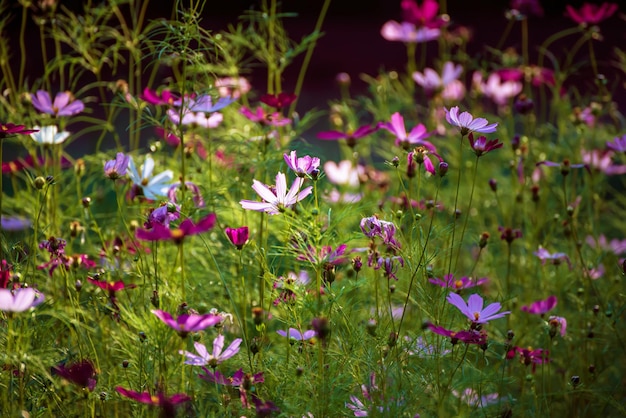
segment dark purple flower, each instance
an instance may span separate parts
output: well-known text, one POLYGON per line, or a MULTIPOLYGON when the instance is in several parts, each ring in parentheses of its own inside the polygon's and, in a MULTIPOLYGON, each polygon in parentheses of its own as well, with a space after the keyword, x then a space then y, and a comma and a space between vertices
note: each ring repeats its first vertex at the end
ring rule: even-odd
POLYGON ((261 96, 259 100, 263 103, 280 111, 283 108, 295 101, 297 96, 295 94, 282 92, 277 95, 272 95, 268 94, 261 96))
POLYGON ((288 331, 280 330, 277 331, 278 334, 284 337, 298 341, 305 341, 310 339, 316 336, 316 332, 313 330, 308 330, 301 332, 297 329, 293 328, 289 328, 288 331))
POLYGON ((297 157, 297 153, 294 149, 290 154, 284 154, 284 160, 289 168, 299 177, 304 177, 311 174, 314 170, 317 170, 320 164, 320 159, 317 157, 306 156, 299 158, 297 157))
POLYGON ((137 392, 118 386, 114 389, 121 395, 141 403, 159 407, 162 411, 161 417, 174 418, 176 414, 175 408, 182 403, 190 402, 191 398, 185 394, 175 394, 168 397, 163 392, 159 392, 155 395, 152 395, 148 392, 137 392))
POLYGON ((225 232, 231 243, 237 247, 240 251, 248 241, 249 237, 249 230, 247 226, 236 228, 225 227, 225 232))
POLYGON ((154 310, 151 312, 167 325, 179 333, 182 338, 186 337, 188 333, 201 331, 205 329, 216 325, 223 321, 223 316, 212 314, 196 315, 198 314, 182 314, 175 319, 167 312, 160 310, 154 310))
POLYGON ((121 152, 117 154, 115 160, 110 160, 105 163, 104 168, 105 176, 113 180, 117 179, 125 175, 128 169, 130 157, 121 152))
POLYGON ((37 129, 28 129, 23 125, 17 125, 12 123, 8 123, 4 124, 0 123, 0 140, 10 136, 17 135, 26 135, 37 132, 37 129))
POLYGON ((446 274, 443 279, 435 278, 430 278, 429 282, 433 284, 447 288, 454 289, 465 289, 470 288, 484 284, 488 282, 487 278, 476 279, 469 277, 462 277, 458 279, 454 279, 454 275, 450 274, 446 274))
POLYGON ((510 311, 500 312, 501 304, 497 302, 491 304, 484 308, 483 307, 483 299, 477 294, 470 295, 467 304, 461 296, 455 293, 450 293, 446 300, 456 307, 474 324, 484 324, 491 320, 501 318, 510 313, 510 311))
POLYGON ((195 224, 189 218, 181 222, 178 228, 171 229, 156 222, 150 230, 139 228, 136 231, 136 237, 139 239, 148 241, 171 240, 177 243, 181 243, 186 236, 202 233, 212 229, 216 222, 216 216, 213 212, 195 224))
POLYGON ((507 352, 506 357, 509 360, 514 358, 515 354, 519 354, 520 360, 523 364, 527 366, 532 364, 532 373, 534 373, 536 369, 536 365, 545 363, 550 362, 549 355, 549 351, 542 349, 523 348, 516 346, 507 352))
POLYGON ((56 116, 71 116, 81 112, 84 110, 84 105, 82 101, 74 99, 73 94, 67 91, 58 93, 52 103, 50 95, 47 91, 39 90, 31 98, 32 104, 38 111, 56 116))
POLYGON ((257 418, 261 418, 270 417, 274 412, 278 413, 281 410, 273 402, 268 400, 264 402, 260 400, 257 396, 253 396, 257 417, 257 418))
POLYGON ((63 364, 53 367, 53 372, 65 379, 77 385, 90 391, 94 390, 97 382, 96 377, 96 371, 92 362, 88 360, 84 360, 69 365, 63 364))
POLYGON ((571 5, 567 5, 565 16, 569 17, 575 22, 581 25, 595 25, 612 16, 618 9, 618 5, 614 3, 609 3, 605 2, 599 6, 596 4, 584 3, 580 9, 574 9, 571 5))
POLYGON ((379 257, 375 266, 374 269, 378 270, 382 268, 384 275, 388 280, 394 278, 392 279, 398 280, 396 273, 399 267, 404 267, 404 261, 402 257, 398 256, 394 256, 392 257, 379 257))
POLYGON ((471 147, 475 154, 479 157, 488 153, 489 152, 502 147, 504 145, 497 139, 491 140, 487 140, 486 136, 480 136, 476 139, 474 139, 473 133, 470 133, 468 137, 469 142, 471 147))
POLYGON ((553 309, 557 304, 558 301, 556 296, 552 295, 545 300, 534 301, 531 305, 527 306, 525 305, 520 308, 522 311, 533 314, 542 315, 553 309))
POLYGON ((537 0, 511 0, 510 4, 510 8, 516 11, 523 16, 536 15, 534 16, 543 17, 544 11, 539 1, 537 0))
POLYGON ((317 134, 317 138, 323 140, 336 140, 345 139, 348 146, 350 147, 354 147, 358 139, 368 136, 378 130, 378 126, 372 127, 368 125, 360 127, 354 131, 341 132, 339 131, 327 131, 321 132, 317 134))
POLYGON ((487 342, 487 338, 486 334, 482 331, 472 330, 464 330, 456 332, 433 324, 428 324, 429 330, 439 335, 445 336, 451 338, 451 342, 454 346, 459 341, 463 342, 467 344, 472 344, 483 345, 487 342))
POLYGON ((506 227, 498 226, 498 231, 502 233, 501 234, 500 238, 505 241, 509 244, 511 244, 514 240, 522 237, 522 231, 518 229, 514 229, 510 227, 506 227))

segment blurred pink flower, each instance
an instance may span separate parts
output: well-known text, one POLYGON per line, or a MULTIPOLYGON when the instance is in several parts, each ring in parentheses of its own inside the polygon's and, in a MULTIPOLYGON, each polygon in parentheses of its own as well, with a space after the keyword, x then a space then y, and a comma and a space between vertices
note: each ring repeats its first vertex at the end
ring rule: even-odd
POLYGON ((529 305, 525 305, 520 308, 522 311, 533 314, 542 315, 553 309, 557 305, 558 301, 556 296, 552 295, 545 300, 536 301, 529 305))
POLYGON ((431 143, 424 140, 431 135, 423 124, 418 124, 407 134, 405 126, 404 119, 400 113, 397 112, 391 115, 391 122, 383 122, 379 123, 378 127, 386 130, 393 134, 396 138, 395 145, 407 148, 411 145, 421 145, 433 152, 437 152, 435 146, 431 143))
POLYGON ((327 161, 324 165, 324 171, 328 180, 332 183, 338 185, 347 185, 353 187, 358 187, 360 183, 359 180, 359 169, 353 166, 351 160, 344 160, 338 163, 331 161, 327 161))
POLYGON ((419 27, 439 28, 443 26, 446 22, 443 18, 438 15, 439 7, 439 2, 436 0, 423 0, 421 7, 420 7, 415 0, 402 0, 401 3, 403 21, 414 24, 419 27))
POLYGON ((407 22, 398 23, 398 22, 392 20, 385 23, 381 29, 381 34, 383 38, 389 41, 398 41, 408 43, 418 43, 427 42, 436 39, 440 36, 440 30, 436 28, 431 28, 425 27, 417 28, 414 24, 407 22))
POLYGON ((607 175, 618 175, 626 173, 626 165, 615 165, 612 158, 614 154, 612 150, 581 150, 582 160, 584 164, 597 171, 603 172, 607 175))
POLYGON ((498 105, 502 106, 508 104, 512 98, 518 95, 522 90, 522 83, 517 81, 503 81, 498 73, 491 73, 486 82, 483 81, 482 74, 479 72, 475 72, 474 75, 473 80, 479 91, 487 97, 494 101, 498 105))
POLYGON ((588 3, 584 3, 581 8, 577 10, 570 5, 567 5, 565 15, 580 25, 595 25, 606 19, 610 18, 618 9, 618 5, 614 3, 609 3, 605 2, 599 6, 595 4, 588 3))

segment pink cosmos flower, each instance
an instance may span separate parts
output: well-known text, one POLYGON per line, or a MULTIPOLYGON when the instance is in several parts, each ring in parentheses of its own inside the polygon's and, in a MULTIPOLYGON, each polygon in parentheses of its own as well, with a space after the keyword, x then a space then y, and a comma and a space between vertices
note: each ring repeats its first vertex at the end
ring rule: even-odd
POLYGON ((605 235, 601 234, 597 239, 592 236, 587 236, 586 243, 593 248, 597 248, 601 249, 605 251, 610 251, 617 255, 619 255, 626 252, 626 239, 623 240, 615 239, 608 241, 605 235))
POLYGON ((356 144, 356 140, 368 136, 374 132, 378 130, 378 126, 372 127, 368 125, 364 125, 353 131, 342 132, 338 131, 329 131, 321 132, 317 134, 317 138, 323 140, 334 140, 345 139, 348 146, 353 148, 356 144))
POLYGON ((446 120, 452 125, 459 128, 463 137, 471 132, 488 133, 492 133, 496 131, 497 123, 490 124, 485 118, 475 118, 468 112, 463 112, 459 114, 459 106, 454 106, 449 111, 446 107, 444 109, 446 113, 446 120))
POLYGON ((466 289, 482 285, 488 282, 487 278, 474 279, 474 278, 464 276, 458 279, 454 279, 454 275, 450 274, 446 274, 443 279, 435 278, 430 278, 429 282, 433 284, 447 288, 454 289, 466 289))
POLYGON ((484 330, 478 331, 473 329, 469 330, 464 330, 456 332, 433 324, 427 324, 430 331, 436 334, 448 337, 450 338, 453 345, 457 344, 459 341, 463 342, 467 344, 471 344, 484 345, 487 341, 487 336, 484 330))
POLYGON ((115 294, 119 291, 126 289, 131 289, 137 286, 134 284, 126 284, 122 281, 110 282, 100 281, 91 277, 87 277, 87 281, 107 292, 109 297, 114 300, 115 298, 115 294))
POLYGON ((439 7, 439 2, 436 0, 423 0, 421 8, 415 0, 402 0, 401 3, 403 21, 412 23, 419 27, 423 26, 431 28, 439 28, 445 25, 446 21, 438 15, 439 7))
POLYGON ((0 288, 0 311, 9 312, 15 312, 17 313, 26 311, 33 307, 37 306, 42 303, 45 299, 43 294, 32 288, 19 288, 14 290, 2 288, 0 288))
POLYGON ((436 175, 435 167, 432 161, 428 156, 432 155, 438 159, 440 164, 443 163, 442 157, 435 152, 429 150, 423 146, 419 146, 412 151, 408 153, 407 157, 407 161, 408 165, 407 172, 408 177, 412 177, 415 175, 414 171, 415 169, 414 164, 419 164, 424 166, 425 171, 433 175, 436 175))
POLYGON ((239 348, 242 341, 241 337, 236 339, 224 350, 224 337, 221 333, 213 341, 213 353, 208 353, 205 345, 198 342, 194 342, 194 346, 198 355, 186 351, 180 350, 179 353, 187 357, 185 364, 196 366, 201 366, 208 365, 214 368, 219 364, 232 357, 239 352, 239 348))
POLYGON ((618 9, 618 5, 614 3, 609 3, 605 2, 599 6, 595 4, 588 3, 584 3, 582 7, 578 10, 569 5, 566 6, 566 11, 565 15, 580 25, 595 25, 612 16, 618 9))
POLYGON ((251 86, 248 80, 244 77, 227 77, 223 78, 220 78, 215 81, 214 86, 217 88, 219 96, 224 98, 227 97, 231 97, 235 99, 239 98, 243 93, 243 95, 247 94, 251 90, 251 86))
POLYGON ((207 117, 207 114, 203 112, 194 112, 186 110, 182 112, 182 120, 181 117, 181 113, 176 109, 168 109, 167 114, 171 122, 176 125, 190 125, 209 129, 210 128, 215 128, 220 125, 223 120, 223 115, 216 111, 207 117))
POLYGON ((141 99, 151 104, 156 105, 173 105, 175 102, 180 100, 179 96, 175 95, 172 91, 166 89, 161 91, 160 93, 147 87, 145 87, 143 92, 140 96, 141 99))
POLYGON ((607 145, 607 148, 613 151, 620 153, 625 153, 626 155, 626 135, 621 136, 623 137, 616 137, 613 142, 607 142, 606 147, 607 145))
POLYGON ((497 313, 501 308, 501 304, 497 302, 489 305, 483 309, 483 299, 477 294, 470 295, 467 304, 462 297, 455 293, 450 293, 446 300, 456 307, 474 324, 484 324, 491 320, 501 318, 510 313, 510 311, 508 311, 497 313))
POLYGON ((194 235, 205 232, 213 228, 216 222, 216 215, 212 213, 203 218, 195 225, 191 219, 184 219, 177 228, 171 229, 167 226, 158 223, 154 223, 151 229, 138 228, 136 231, 136 237, 141 240, 152 241, 171 240, 178 244, 182 242, 185 237, 190 235, 194 235))
POLYGON ((410 145, 423 145, 431 151, 436 152, 435 146, 431 143, 423 139, 430 137, 430 134, 424 125, 420 123, 413 128, 407 136, 407 134, 403 117, 399 112, 392 114, 390 122, 383 122, 379 123, 378 127, 390 131, 396 138, 395 145, 401 145, 407 149, 410 145))
POLYGON ((476 71, 474 80, 480 92, 494 101, 498 106, 503 106, 509 103, 511 99, 521 93, 523 87, 521 82, 514 81, 503 81, 500 77, 498 73, 491 73, 486 82, 483 82, 481 73, 476 71))
POLYGON ((626 165, 615 165, 612 158, 614 153, 609 150, 592 150, 590 151, 582 150, 582 160, 584 164, 592 169, 605 173, 607 175, 620 175, 626 173, 626 165))
POLYGON ((562 337, 565 337, 567 328, 567 321, 565 318, 557 316, 550 316, 548 320, 548 324, 551 326, 550 334, 552 337, 554 332, 555 335, 558 329, 559 330, 562 337))
POLYGON ((514 358, 515 354, 519 354, 520 360, 523 364, 527 366, 532 364, 532 373, 534 373, 536 369, 536 365, 545 363, 550 362, 548 350, 540 349, 524 348, 516 346, 507 352, 506 357, 509 360, 514 358))
POLYGON ((212 314, 213 313, 203 315, 191 314, 183 314, 174 319, 170 313, 160 310, 152 310, 151 312, 167 325, 179 333, 182 338, 184 338, 191 332, 196 332, 201 331, 209 327, 213 327, 223 321, 223 316, 212 314))
POLYGON ((332 161, 327 161, 324 165, 324 172, 329 182, 338 185, 345 185, 353 187, 357 187, 360 185, 359 174, 360 172, 359 167, 353 167, 352 161, 348 160, 342 160, 338 164, 332 161))
POLYGON ((397 41, 407 43, 419 43, 426 42, 437 39, 440 35, 440 29, 436 28, 422 27, 418 28, 415 24, 408 22, 404 22, 400 23, 392 20, 385 23, 381 29, 381 34, 383 38, 389 41, 397 41))
POLYGON ((110 179, 115 180, 125 175, 127 171, 129 164, 130 160, 130 156, 123 153, 117 153, 115 160, 110 160, 105 163, 104 168, 105 176, 110 179))
POLYGON ((185 394, 180 393, 169 396, 169 397, 162 392, 158 392, 156 395, 152 395, 148 392, 138 392, 126 389, 118 385, 115 389, 120 395, 134 400, 141 403, 156 406, 162 409, 162 417, 173 417, 177 415, 175 410, 178 405, 191 401, 191 398, 185 394))
POLYGON ((320 159, 317 157, 312 157, 307 155, 298 159, 297 153, 294 149, 290 154, 284 154, 284 159, 288 167, 299 177, 304 177, 312 174, 316 170, 317 170, 320 164, 320 159))
POLYGON ((462 82, 458 79, 464 68, 460 65, 456 65, 449 61, 444 63, 441 76, 434 70, 430 68, 425 68, 423 73, 419 72, 415 72, 412 76, 416 83, 424 89, 427 95, 431 96, 437 93, 441 93, 443 100, 454 100, 458 101, 462 99, 465 93, 465 88, 462 82))
POLYGON ((47 91, 38 90, 35 95, 31 97, 32 105, 39 111, 43 113, 49 114, 55 117, 60 116, 71 116, 81 112, 84 110, 84 105, 82 101, 74 99, 72 94, 67 91, 58 93, 55 97, 54 102, 52 102, 50 95, 47 91))
POLYGON ((274 215, 284 212, 288 208, 294 205, 312 193, 312 186, 300 190, 304 181, 304 177, 296 177, 289 191, 287 190, 286 177, 284 173, 279 172, 276 177, 276 185, 274 191, 267 186, 254 178, 252 187, 263 200, 263 202, 244 200, 240 201, 241 206, 245 209, 259 211, 274 215))
POLYGON ((240 113, 248 119, 253 122, 268 126, 278 127, 287 125, 291 123, 291 119, 285 117, 279 112, 275 112, 271 113, 267 112, 263 107, 259 106, 256 108, 254 112, 243 105, 240 109, 240 113))
POLYGON ((482 408, 499 402, 499 395, 496 393, 489 394, 480 396, 478 392, 477 392, 471 388, 466 388, 462 393, 458 393, 456 390, 452 390, 452 394, 457 397, 463 402, 470 406, 480 407, 482 408))
POLYGON ((232 244, 236 246, 238 250, 241 250, 248 241, 249 237, 249 230, 247 226, 245 226, 238 228, 234 228, 226 227, 225 232, 232 244))
POLYGON ((557 305, 558 301, 556 296, 552 295, 545 300, 534 301, 531 305, 524 305, 519 309, 523 311, 532 314, 542 315, 553 309, 557 305))
POLYGON ((503 146, 503 143, 499 142, 499 139, 489 140, 484 136, 480 136, 476 139, 474 139, 473 133, 470 133, 468 137, 469 142, 471 147, 475 154, 479 157, 488 153, 503 146))
POLYGON ((301 332, 297 329, 293 328, 289 328, 288 331, 278 330, 277 333, 283 337, 284 337, 298 341, 305 341, 310 339, 316 336, 316 332, 313 330, 308 330, 301 332))

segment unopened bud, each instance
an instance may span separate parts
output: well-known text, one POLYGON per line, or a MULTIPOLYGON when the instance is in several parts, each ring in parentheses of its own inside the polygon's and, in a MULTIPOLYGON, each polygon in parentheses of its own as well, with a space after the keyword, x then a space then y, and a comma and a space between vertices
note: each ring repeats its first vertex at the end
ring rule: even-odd
POLYGON ((497 180, 492 178, 489 181, 489 185, 491 189, 494 193, 497 192, 497 180))
POLYGON ((45 178, 41 177, 43 176, 39 176, 35 178, 34 183, 35 188, 39 190, 43 189, 44 185, 45 187, 46 182, 45 178))
POLYGON ((91 202, 91 198, 89 197, 84 197, 81 202, 83 207, 86 209, 90 207, 91 202))
POLYGON ((449 164, 443 161, 439 163, 439 168, 438 173, 440 177, 444 177, 447 173, 449 169, 449 164))

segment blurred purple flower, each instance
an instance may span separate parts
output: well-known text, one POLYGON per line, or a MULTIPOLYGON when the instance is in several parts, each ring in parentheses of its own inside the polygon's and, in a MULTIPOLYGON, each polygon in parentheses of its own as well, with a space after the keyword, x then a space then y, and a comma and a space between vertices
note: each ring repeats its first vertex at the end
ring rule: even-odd
POLYGON ((356 144, 356 140, 370 135, 378 130, 378 126, 372 127, 368 125, 365 125, 358 128, 354 131, 340 132, 342 131, 327 131, 321 132, 317 134, 317 138, 323 140, 336 140, 345 139, 348 146, 353 148, 356 144))
POLYGON ((45 299, 44 295, 38 291, 32 288, 19 288, 14 290, 8 289, 0 288, 0 311, 9 312, 17 312, 15 313, 23 312, 42 303, 45 299))
POLYGON ((576 9, 570 5, 567 5, 565 15, 580 25, 597 25, 602 21, 611 17, 618 9, 618 4, 603 2, 599 7, 598 4, 584 3, 580 9, 576 9))
POLYGON ((501 304, 497 302, 490 304, 483 309, 483 299, 477 294, 470 295, 467 304, 462 297, 455 293, 450 293, 446 300, 456 307, 474 324, 483 324, 495 319, 501 318, 510 313, 510 311, 500 312, 501 304))
POLYGON ((178 228, 173 228, 173 229, 158 223, 153 224, 151 229, 138 228, 135 233, 136 237, 141 240, 152 241, 171 240, 178 244, 182 242, 185 237, 190 235, 194 235, 205 232, 213 228, 216 222, 216 215, 212 213, 203 218, 195 225, 191 219, 186 219, 179 224, 178 228))
POLYGON ((0 224, 2 231, 21 231, 27 229, 31 227, 32 223, 31 221, 25 218, 12 216, 0 216, 0 224))
POLYGON ((488 282, 487 278, 476 279, 469 277, 462 277, 458 279, 454 279, 454 275, 450 274, 446 274, 443 279, 435 278, 430 278, 429 282, 433 284, 447 288, 454 289, 466 289, 482 285, 488 282))
POLYGON ((198 355, 186 351, 180 350, 179 353, 187 357, 185 364, 196 366, 201 366, 208 365, 214 369, 219 364, 232 357, 239 352, 242 341, 241 337, 236 339, 224 350, 224 337, 221 333, 213 341, 213 353, 208 353, 205 345, 198 342, 194 342, 194 346, 198 355))
POLYGON ((444 336, 451 338, 451 342, 454 346, 459 341, 463 342, 467 344, 472 344, 483 345, 487 342, 487 338, 486 334, 482 331, 472 330, 464 330, 456 332, 433 324, 427 324, 430 331, 436 334, 444 336))
POLYGON ((525 348, 515 346, 507 352, 506 357, 509 360, 514 358, 515 354, 519 354, 520 360, 523 364, 527 366, 532 364, 532 373, 534 373, 536 369, 536 365, 545 363, 550 362, 549 355, 549 351, 542 349, 532 349, 531 347, 525 348))
POLYGON ((280 330, 276 331, 280 336, 284 337, 298 341, 305 341, 315 337, 317 333, 313 330, 308 330, 301 332, 297 329, 293 328, 289 328, 288 331, 280 330))
POLYGON ((0 140, 14 135, 26 135, 31 134, 37 132, 37 129, 28 129, 23 125, 18 125, 11 123, 0 123, 0 140))
POLYGON ((217 128, 223 120, 223 115, 217 112, 213 113, 209 116, 202 112, 192 112, 185 109, 182 113, 182 119, 181 116, 181 112, 175 109, 168 109, 167 114, 171 122, 176 125, 190 125, 208 129, 211 128, 217 128))
POLYGON ((156 105, 173 105, 176 101, 180 100, 178 96, 174 95, 170 90, 163 90, 159 93, 146 87, 143 92, 140 96, 141 99, 149 103, 156 105))
POLYGON ((560 264, 561 260, 565 260, 569 267, 571 271, 572 265, 570 260, 568 256, 564 253, 555 253, 551 254, 544 248, 540 247, 537 251, 532 254, 536 255, 542 262, 542 266, 548 260, 552 260, 552 264, 556 265, 560 264))
POLYGON ((389 41, 397 41, 407 43, 419 43, 426 42, 437 39, 440 35, 440 29, 436 28, 420 27, 419 29, 415 24, 408 22, 404 22, 400 23, 392 20, 385 23, 381 29, 381 34, 383 38, 389 41))
POLYGON ((402 0, 401 4, 403 21, 412 23, 419 27, 439 28, 447 22, 438 15, 439 7, 439 2, 436 0, 423 0, 421 7, 420 7, 415 0, 402 0))
POLYGON ((584 165, 590 168, 604 173, 607 175, 620 175, 626 173, 626 165, 615 165, 612 158, 614 153, 610 150, 592 150, 590 151, 582 150, 582 161, 584 165))
POLYGON ((253 122, 268 126, 278 127, 287 125, 291 123, 291 119, 284 117, 280 112, 276 112, 270 113, 266 112, 264 108, 260 106, 257 107, 254 112, 243 105, 240 109, 240 113, 248 119, 253 122))
POLYGON ((556 334, 556 331, 559 330, 562 337, 565 337, 567 328, 567 321, 565 318, 557 316, 550 316, 548 320, 548 324, 549 324, 551 328, 550 335, 552 336, 553 333, 556 334))
POLYGON ((452 394, 457 397, 463 402, 470 406, 478 407, 482 408, 499 402, 499 395, 495 393, 479 396, 479 394, 471 388, 467 388, 460 394, 456 391, 452 389, 452 394))
POLYGON ((91 393, 95 388, 97 382, 96 377, 96 371, 93 363, 89 360, 83 360, 76 363, 68 364, 70 365, 63 364, 53 367, 53 372, 65 379, 83 388, 87 388, 91 393))
POLYGON ((358 187, 360 184, 359 175, 362 171, 360 166, 354 167, 351 160, 341 160, 338 164, 333 161, 327 161, 324 165, 324 172, 329 182, 330 182, 336 185, 345 185, 353 187, 358 187))
POLYGON ((194 314, 182 314, 175 319, 167 312, 160 310, 152 310, 151 312, 167 325, 179 333, 182 338, 186 337, 188 333, 201 331, 209 327, 212 327, 220 323, 223 319, 221 315, 209 314, 200 315, 194 314))
POLYGON ((543 17, 544 11, 539 1, 537 0, 511 0, 510 4, 510 8, 516 11, 523 16, 534 15, 538 17, 543 17))
POLYGON ((607 145, 607 148, 613 151, 620 153, 625 153, 626 155, 626 135, 621 136, 623 137, 615 137, 613 142, 607 142, 606 147, 607 145))
POLYGON ((55 116, 71 116, 81 112, 84 110, 84 105, 82 101, 74 99, 73 95, 67 91, 58 93, 55 97, 54 102, 52 102, 50 95, 47 91, 39 90, 31 98, 32 104, 38 111, 55 116))
POLYGON ((271 107, 275 108, 280 111, 283 108, 289 105, 295 101, 297 97, 295 94, 291 93, 282 92, 277 95, 267 94, 260 97, 259 101, 271 107))
POLYGON ((125 175, 127 171, 130 161, 130 156, 120 152, 116 154, 116 159, 107 161, 104 166, 104 170, 105 176, 110 179, 115 180, 125 175))
POLYGON ((152 395, 148 392, 138 392, 126 389, 118 385, 115 389, 119 394, 123 396, 141 403, 159 407, 162 411, 161 416, 170 418, 176 416, 176 412, 175 410, 178 405, 191 401, 191 398, 185 394, 180 393, 169 396, 165 395, 163 392, 159 392, 155 395, 152 395))
POLYGON ((434 70, 430 68, 425 68, 423 73, 419 72, 414 72, 412 76, 415 82, 422 87, 428 96, 432 96, 439 93, 444 100, 451 100, 460 101, 463 97, 465 93, 465 87, 462 82, 458 79, 463 70, 462 64, 456 65, 448 60, 443 66, 441 76, 434 70))
MULTIPOLYGON (((205 203, 199 188, 196 184, 190 181, 186 181, 185 186, 187 190, 191 191, 194 204, 195 204, 196 208, 201 208, 205 206, 205 203)), ((181 188, 181 182, 176 182, 171 185, 168 190, 167 195, 171 202, 176 203, 177 201, 176 195, 176 191, 181 188)))
POLYGON ((474 139, 473 133, 470 133, 468 137, 469 142, 472 149, 478 158, 494 150, 502 147, 503 143, 499 142, 499 139, 489 140, 484 136, 480 136, 476 139, 474 139))
POLYGON ((532 314, 542 315, 553 309, 557 305, 558 301, 556 296, 552 295, 545 300, 536 301, 529 305, 525 305, 520 308, 523 311, 532 314))

